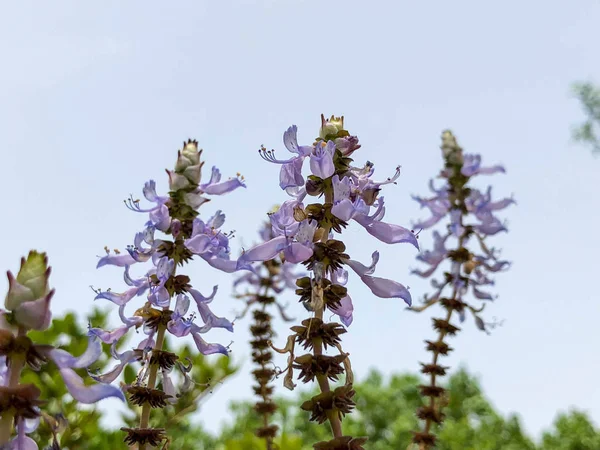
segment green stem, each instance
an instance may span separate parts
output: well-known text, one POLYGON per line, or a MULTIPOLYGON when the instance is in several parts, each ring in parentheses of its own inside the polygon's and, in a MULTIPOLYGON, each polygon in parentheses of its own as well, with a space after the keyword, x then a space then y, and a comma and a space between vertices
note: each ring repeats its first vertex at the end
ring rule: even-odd
MULTIPOLYGON (((19 384, 21 372, 25 364, 25 355, 19 354, 11 357, 9 367, 9 381, 7 387, 10 388, 16 388, 19 384)), ((12 431, 12 426, 14 419, 14 412, 11 408, 3 414, 0 420, 0 446, 9 442, 12 431)))
MULTIPOLYGON (((157 336, 155 345, 153 350, 162 350, 165 338, 166 326, 160 323, 157 328, 157 336)), ((139 427, 143 429, 148 428, 151 408, 149 404, 145 403, 142 408, 139 427)), ((150 369, 147 386, 150 389, 155 389, 159 364, 152 364, 150 369)), ((146 450, 146 444, 141 444, 139 450, 146 450)))
MULTIPOLYGON (((327 415, 334 438, 342 437, 343 435, 341 421, 338 414, 332 410, 328 410, 327 415)), ((329 380, 325 374, 317 374, 316 377, 320 388, 323 393, 330 392, 331 388, 330 387, 329 380)), ((323 354, 322 343, 321 339, 314 339, 314 353, 315 357, 323 354)), ((333 190, 328 188, 325 192, 325 196, 324 203, 333 203, 333 190)), ((321 301, 321 307, 315 311, 315 317, 322 321, 323 319, 325 305, 321 301)), ((321 241, 326 242, 329 237, 330 228, 326 227, 323 234, 321 241)))
MULTIPOLYGON (((432 420, 426 419, 423 431, 425 433, 429 433, 432 426, 432 420)), ((462 248, 466 239, 466 232, 459 237, 457 250, 462 248)), ((446 336, 447 332, 444 330, 440 330, 439 333, 437 343, 442 343, 446 336)), ((454 310, 452 308, 448 308, 445 320, 448 324, 449 323, 454 310)), ((437 377, 435 373, 431 373, 430 378, 431 383, 430 386, 436 386, 437 377)), ((436 365, 439 358, 439 354, 436 350, 433 355, 432 364, 436 365)), ((454 287, 451 299, 456 300, 459 298, 458 293, 458 289, 454 287)), ((432 396, 430 398, 430 408, 435 408, 436 404, 436 398, 432 396)), ((427 450, 431 447, 425 444, 421 444, 418 450, 427 450)), ((462 261, 459 265, 458 274, 462 271, 463 264, 462 261)), ((461 214, 460 225, 463 226, 463 217, 461 214)))

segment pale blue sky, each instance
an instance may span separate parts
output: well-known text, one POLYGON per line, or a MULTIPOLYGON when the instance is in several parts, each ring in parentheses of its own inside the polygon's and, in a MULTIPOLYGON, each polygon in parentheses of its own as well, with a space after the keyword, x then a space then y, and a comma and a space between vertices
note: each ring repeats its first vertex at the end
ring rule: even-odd
MULTIPOLYGON (((452 128, 467 152, 480 152, 488 163, 504 162, 509 173, 492 178, 497 196, 515 194, 518 205, 506 211, 511 233, 495 240, 506 258, 515 262, 511 271, 497 277, 498 300, 487 308, 488 316, 506 320, 490 337, 475 330, 471 322, 453 343, 456 349, 447 362, 453 367, 464 364, 481 377, 485 390, 501 412, 519 411, 529 431, 536 432, 549 425, 558 410, 578 406, 600 421, 600 393, 597 386, 600 305, 597 292, 600 217, 598 195, 599 160, 570 142, 570 126, 582 118, 577 103, 570 97, 570 83, 600 75, 600 5, 595 1, 420 2, 346 1, 153 2, 3 2, 0 17, 0 146, 2 169, 0 188, 5 200, 0 229, 2 244, 0 267, 17 269, 19 258, 31 248, 47 251, 52 265, 56 315, 72 308, 83 315, 93 304, 89 285, 122 288, 120 270, 95 270, 96 258, 105 246, 124 248, 147 219, 125 209, 122 200, 130 193, 138 196, 145 180, 155 177, 159 189, 166 190, 164 169, 173 165, 176 151, 185 138, 197 138, 204 149, 208 167, 216 163, 226 176, 242 171, 249 188, 215 200, 201 210, 204 216, 219 208, 227 213, 226 229, 237 229, 234 250, 252 242, 266 210, 287 197, 278 189, 278 168, 260 160, 256 151, 261 144, 282 151, 281 134, 292 123, 298 124, 300 140, 309 143, 316 133, 320 113, 345 115, 348 129, 359 136, 363 145, 355 159, 372 160, 382 179, 399 163, 404 169, 398 185, 387 189, 388 221, 405 225, 423 215, 409 194, 426 194, 427 180, 440 169, 439 136, 443 128, 452 128)), ((421 340, 432 337, 429 316, 407 313, 401 301, 376 299, 355 278, 348 285, 355 301, 355 321, 343 342, 359 377, 374 365, 386 373, 417 370, 425 354, 421 340)), ((387 247, 354 226, 347 234, 350 255, 365 260, 375 248, 383 253, 377 272, 410 285, 415 299, 427 292, 428 285, 408 274, 416 252, 407 245, 387 247)), ((201 418, 213 431, 226 417, 229 400, 250 396, 248 366, 211 397, 202 409, 201 418)), ((214 307, 218 314, 231 314, 239 306, 228 295, 231 278, 198 261, 189 268, 194 284, 207 292, 215 281, 222 286, 214 307)), ((247 323, 238 322, 233 349, 236 362, 247 355, 247 323)), ((227 332, 210 336, 228 342, 227 332)), ((430 233, 423 232, 422 245, 430 243, 430 233)))

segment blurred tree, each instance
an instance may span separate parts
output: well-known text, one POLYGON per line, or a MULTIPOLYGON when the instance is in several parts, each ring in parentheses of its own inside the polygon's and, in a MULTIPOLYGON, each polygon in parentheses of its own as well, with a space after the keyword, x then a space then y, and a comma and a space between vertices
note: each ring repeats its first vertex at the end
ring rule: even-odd
POLYGON ((587 118, 585 122, 575 128, 572 134, 576 140, 587 144, 591 146, 595 154, 600 154, 600 89, 589 83, 576 83, 573 88, 576 96, 581 103, 585 112, 587 118))
MULTIPOLYGON (((459 370, 448 380, 449 402, 445 410, 447 418, 442 429, 438 431, 438 450, 600 450, 600 432, 584 412, 573 411, 559 415, 551 429, 543 434, 540 444, 536 445, 524 432, 517 416, 505 418, 498 414, 483 394, 478 381, 464 370, 459 370)), ((223 379, 237 370, 226 357, 208 358, 209 362, 190 347, 186 346, 180 351, 193 362, 191 377, 197 382, 190 391, 180 396, 174 404, 164 410, 154 418, 167 426, 173 439, 170 444, 170 450, 264 450, 265 442, 253 434, 262 419, 254 410, 252 402, 236 402, 231 405, 231 421, 216 436, 208 433, 193 420, 203 398, 219 387, 223 379)), ((403 450, 409 448, 413 430, 417 423, 414 412, 421 401, 418 390, 421 380, 418 376, 404 374, 385 377, 373 370, 362 382, 356 384, 359 413, 348 416, 343 427, 349 434, 370 436, 366 447, 371 450, 403 450)), ((106 430, 100 425, 101 411, 95 406, 83 408, 71 399, 61 382, 55 366, 46 364, 40 372, 26 371, 25 382, 32 382, 41 387, 43 396, 48 402, 43 409, 52 416, 64 415, 67 426, 60 429, 58 440, 63 450, 83 450, 126 449, 121 430, 106 430)), ((327 437, 325 428, 308 422, 306 413, 298 410, 299 399, 280 399, 273 420, 280 427, 281 433, 276 442, 281 450, 312 450, 312 444, 327 437)), ((87 344, 87 332, 71 312, 62 317, 54 319, 52 327, 34 338, 51 342, 60 342, 62 348, 76 355, 83 352, 87 344)), ((43 422, 32 437, 43 447, 52 441, 52 432, 49 425, 43 422)), ((106 313, 96 309, 89 317, 94 325, 103 326, 107 320, 106 313)), ((113 364, 108 355, 108 346, 105 354, 96 365, 96 369, 105 370, 113 364)), ((123 425, 136 424, 138 408, 134 407, 123 419, 123 425)), ((131 382, 136 374, 132 368, 124 373, 125 382, 131 382)), ((300 392, 301 400, 307 400, 313 395, 309 392, 300 392)))
MULTIPOLYGON (((446 410, 447 418, 441 430, 435 430, 439 437, 438 450, 600 450, 600 434, 584 413, 576 412, 560 416, 554 424, 554 429, 544 434, 542 443, 538 446, 526 435, 517 416, 511 415, 507 419, 498 414, 483 394, 478 381, 464 370, 459 370, 449 380, 447 387, 450 393, 449 402, 446 410)), ((344 423, 344 431, 349 434, 370 436, 365 448, 372 450, 403 450, 409 448, 412 436, 411 432, 417 423, 414 412, 421 401, 418 390, 421 379, 412 375, 394 375, 386 382, 380 373, 372 371, 364 381, 356 384, 359 414, 349 415, 344 423)), ((276 442, 282 450, 312 450, 311 444, 325 438, 326 430, 309 422, 304 411, 297 412, 297 400, 278 399, 279 409, 273 420, 282 428, 281 436, 276 442)), ((231 407, 233 422, 222 430, 221 436, 217 440, 216 450, 264 450, 264 442, 253 436, 252 431, 260 419, 254 412, 250 403, 234 403, 231 407)), ((299 395, 305 400, 312 396, 305 392, 299 395)))
POLYGON ((543 434, 540 450, 583 450, 600 449, 600 434, 589 419, 586 414, 580 411, 575 410, 565 414, 560 414, 554 423, 553 429, 543 434))

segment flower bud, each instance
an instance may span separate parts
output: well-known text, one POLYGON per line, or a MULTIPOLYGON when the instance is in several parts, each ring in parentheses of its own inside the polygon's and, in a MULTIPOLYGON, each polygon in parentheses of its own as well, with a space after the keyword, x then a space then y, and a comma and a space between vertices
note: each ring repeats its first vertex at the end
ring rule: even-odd
POLYGON ((315 196, 321 195, 324 190, 324 184, 322 179, 311 174, 308 178, 305 184, 306 191, 308 195, 315 196))
POLYGON ((325 139, 326 136, 333 135, 333 136, 337 135, 339 131, 343 130, 343 116, 337 118, 332 115, 330 119, 327 120, 322 114, 321 117, 322 123, 319 135, 321 139, 325 139))
POLYGON ((7 272, 9 288, 5 301, 5 307, 9 310, 14 310, 23 303, 35 301, 45 297, 49 294, 48 279, 52 269, 48 266, 48 262, 46 254, 35 251, 31 251, 26 259, 22 258, 19 272, 16 278, 10 271, 7 272))
POLYGON ((189 187, 190 187, 190 184, 186 177, 174 171, 167 171, 169 178, 169 188, 171 191, 175 191, 189 187))
POLYGON ((201 178, 201 171, 203 164, 200 160, 201 151, 198 150, 197 141, 188 140, 187 142, 184 142, 183 149, 178 152, 178 157, 173 171, 167 171, 169 174, 169 183, 170 189, 174 191, 188 187, 191 185, 199 185, 201 178))
POLYGON ((192 165, 196 165, 200 164, 200 160, 201 150, 198 150, 198 145, 197 141, 193 140, 188 140, 188 142, 184 144, 182 151, 182 155, 190 161, 192 165))
POLYGON ((359 141, 357 136, 343 136, 345 137, 336 138, 335 140, 336 148, 341 152, 343 156, 350 156, 354 151, 358 150, 362 145, 358 144, 359 141))
POLYGON ((374 204, 378 194, 381 190, 381 188, 375 187, 371 188, 368 188, 364 189, 362 193, 362 197, 366 204, 370 206, 374 204))
POLYGON ((17 324, 27 329, 44 330, 50 326, 51 320, 50 302, 53 296, 55 291, 51 290, 47 296, 34 301, 26 302, 18 306, 14 311, 14 318, 17 324))
POLYGON ((445 159, 452 164, 457 164, 462 165, 463 161, 463 150, 458 144, 456 139, 452 132, 446 129, 442 134, 442 143, 441 148, 445 159))
POLYGON ((302 222, 304 220, 308 217, 308 215, 304 209, 300 205, 296 205, 293 210, 293 215, 294 219, 298 222, 302 222))
POLYGON ((171 223, 170 229, 171 233, 175 238, 181 233, 182 225, 181 221, 177 219, 173 219, 171 223))

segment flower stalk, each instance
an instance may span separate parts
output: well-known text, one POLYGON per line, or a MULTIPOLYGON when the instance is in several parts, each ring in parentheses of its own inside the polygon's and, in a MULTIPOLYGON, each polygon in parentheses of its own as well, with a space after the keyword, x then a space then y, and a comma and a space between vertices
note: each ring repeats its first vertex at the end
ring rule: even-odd
MULTIPOLYGON (((294 265, 283 261, 279 258, 273 258, 255 267, 255 271, 247 273, 236 279, 234 286, 245 284, 249 289, 245 292, 236 296, 246 301, 246 308, 239 318, 243 317, 252 308, 253 321, 250 326, 250 331, 253 337, 251 344, 253 361, 258 367, 252 372, 256 380, 256 384, 253 388, 255 393, 259 397, 254 406, 255 411, 262 417, 262 426, 255 431, 256 436, 265 440, 266 450, 276 449, 274 442, 278 429, 276 424, 271 423, 271 418, 277 409, 277 404, 272 400, 274 388, 271 381, 277 374, 276 370, 270 366, 273 362, 273 354, 270 343, 275 334, 272 328, 273 315, 269 312, 273 309, 277 309, 282 320, 288 322, 294 320, 286 315, 284 306, 277 299, 277 295, 288 289, 295 287, 295 281, 298 275, 293 271, 294 265)), ((266 223, 261 229, 259 233, 264 242, 273 238, 270 224, 266 223)))
POLYGON ((423 207, 427 207, 432 213, 432 217, 415 224, 415 228, 427 229, 448 216, 447 232, 443 235, 434 230, 434 249, 423 252, 416 258, 430 266, 427 270, 412 270, 421 277, 430 277, 443 262, 447 261, 450 267, 441 280, 432 279, 434 294, 424 298, 423 306, 410 308, 416 312, 420 312, 438 303, 446 310, 445 318, 433 318, 433 327, 437 334, 437 341, 426 341, 426 348, 432 355, 431 363, 421 363, 421 372, 429 378, 429 385, 420 385, 420 392, 425 401, 415 414, 423 421, 423 429, 414 432, 413 443, 421 450, 428 450, 437 444, 433 428, 441 426, 444 420, 443 410, 448 401, 446 390, 439 385, 439 378, 445 375, 448 367, 440 365, 440 358, 453 350, 446 342, 447 338, 456 334, 461 329, 450 321, 457 316, 462 323, 467 311, 471 312, 479 329, 487 332, 491 324, 486 324, 480 316, 485 304, 480 308, 476 308, 467 301, 466 296, 470 292, 477 300, 493 300, 493 295, 481 289, 494 283, 487 275, 502 270, 510 264, 498 259, 498 251, 485 245, 486 238, 507 229, 503 223, 494 216, 494 212, 502 209, 514 202, 511 198, 492 202, 490 187, 485 194, 468 185, 471 178, 479 174, 489 174, 505 171, 501 166, 481 167, 481 156, 464 154, 452 132, 446 131, 442 134, 442 151, 445 165, 439 177, 445 180, 445 185, 438 190, 431 181, 430 188, 436 195, 431 198, 414 197, 423 207), (448 251, 445 245, 450 238, 457 238, 457 247, 448 251), (472 237, 480 247, 469 246, 472 237), (446 289, 452 293, 448 296, 443 296, 446 289), (476 220, 469 222, 470 217, 476 220))
POLYGON ((201 336, 214 328, 224 328, 233 333, 233 322, 214 314, 209 306, 217 292, 217 285, 210 296, 204 296, 190 284, 190 277, 177 273, 176 267, 185 265, 196 256, 215 268, 229 273, 238 270, 249 270, 250 266, 230 259, 229 240, 233 234, 220 231, 226 216, 219 210, 205 222, 199 216, 199 207, 210 200, 204 195, 221 195, 245 186, 241 175, 222 182, 220 170, 213 166, 209 182, 201 183, 201 170, 204 164, 196 141, 188 140, 178 154, 174 170, 168 170, 169 191, 167 196, 157 195, 155 181, 149 180, 143 188, 144 198, 153 205, 144 209, 138 200, 131 198, 124 203, 134 211, 148 214, 149 221, 145 225, 145 229, 135 235, 134 244, 127 247, 127 252, 109 252, 99 260, 98 267, 111 265, 125 268, 125 282, 130 288, 122 293, 98 290, 95 298, 108 300, 119 306, 119 314, 123 325, 113 330, 91 328, 89 332, 105 343, 112 345, 112 353, 118 364, 106 374, 93 374, 93 378, 104 383, 113 383, 128 364, 139 362, 142 366, 134 383, 124 387, 132 403, 141 407, 139 428, 121 428, 126 434, 124 441, 129 445, 137 445, 140 450, 169 444, 166 428, 150 427, 151 409, 165 407, 176 400, 177 393, 189 391, 195 383, 189 376, 191 369, 180 361, 178 355, 163 350, 167 333, 176 338, 192 335, 199 352, 205 355, 217 353, 229 355, 229 348, 217 343, 207 343, 201 336), (122 353, 116 351, 116 343, 133 329, 142 330, 145 337, 137 346, 122 353), (137 279, 131 275, 130 268, 151 260, 153 267, 143 276, 137 279), (125 311, 131 300, 146 294, 145 304, 128 317, 125 311), (176 389, 173 374, 174 369, 179 372, 180 388, 176 389), (196 305, 198 313, 188 314, 192 300, 196 305), (198 314, 204 324, 198 325, 195 321, 198 314), (158 231, 164 233, 164 239, 155 236, 158 231))
MULTIPOLYGON (((25 364, 25 357, 21 354, 17 354, 7 359, 8 371, 9 377, 7 387, 12 390, 18 386, 22 370, 25 364)), ((0 418, 0 445, 7 443, 11 437, 12 431, 12 426, 15 419, 15 411, 11 409, 7 411, 3 411, 2 415, 0 418)), ((25 331, 21 328, 19 330, 19 336, 23 336, 25 331)))
POLYGON ((257 436, 264 439, 267 450, 272 450, 274 447, 273 441, 279 428, 275 425, 270 423, 270 418, 277 409, 277 405, 273 402, 272 395, 273 387, 270 382, 275 372, 267 366, 272 360, 272 353, 268 345, 268 343, 274 334, 271 326, 271 315, 267 313, 266 309, 271 297, 269 297, 269 285, 266 285, 262 295, 256 295, 256 300, 260 307, 259 309, 255 310, 253 315, 254 321, 250 328, 254 338, 251 344, 256 348, 252 355, 254 363, 260 367, 253 372, 256 379, 257 384, 254 388, 255 392, 260 398, 256 403, 254 408, 262 417, 262 427, 258 428, 255 433, 257 436))
POLYGON ((373 276, 380 253, 374 252, 369 266, 353 260, 346 252, 346 244, 337 238, 353 219, 372 236, 387 244, 410 243, 419 248, 413 231, 382 221, 385 214, 384 199, 379 194, 385 184, 393 184, 400 174, 399 166, 393 176, 382 182, 373 181, 374 166, 369 161, 362 167, 353 167, 351 155, 361 147, 356 136, 352 136, 344 127, 343 117, 326 119, 322 116, 319 136, 312 145, 297 145, 297 126, 289 127, 283 137, 284 145, 293 156, 289 159, 277 159, 274 151, 261 147, 259 154, 267 161, 281 165, 279 185, 293 198, 283 203, 277 212, 270 215, 273 238, 246 251, 238 260, 246 262, 269 260, 279 255, 288 262, 296 264, 301 263, 309 270, 309 275, 296 280, 296 293, 311 316, 292 328, 294 334, 290 335, 283 349, 272 347, 277 352, 289 355, 283 385, 292 390, 295 386, 293 379, 294 369, 299 370, 298 378, 307 384, 316 380, 320 393, 302 404, 301 408, 311 414, 309 420, 322 424, 328 420, 333 438, 313 445, 316 450, 362 450, 367 438, 343 435, 342 418, 355 408, 352 370, 347 353, 342 350, 340 337, 352 323, 354 306, 345 286, 348 276, 345 266, 354 271, 376 296, 383 298, 401 298, 410 306, 411 297, 407 288, 394 281, 373 276), (324 321, 326 308, 338 316, 341 323, 324 321), (301 169, 308 158, 311 174, 305 179, 301 169), (304 205, 304 200, 308 197, 322 197, 323 201, 304 205), (339 381, 341 375, 346 375, 344 384, 333 388, 329 383, 339 381), (336 348, 340 353, 332 357, 326 353, 328 347, 336 348), (310 352, 299 356, 295 353, 298 346, 310 352))
MULTIPOLYGON (((157 335, 156 342, 152 351, 152 355, 162 351, 164 343, 166 328, 167 327, 161 324, 157 328, 157 335)), ((147 384, 147 387, 151 390, 155 388, 158 374, 159 364, 158 362, 150 362, 150 366, 147 384)), ((152 408, 149 402, 145 402, 142 408, 140 419, 140 429, 147 429, 149 426, 150 413, 152 408)), ((140 450, 146 450, 146 443, 140 444, 140 450)))

